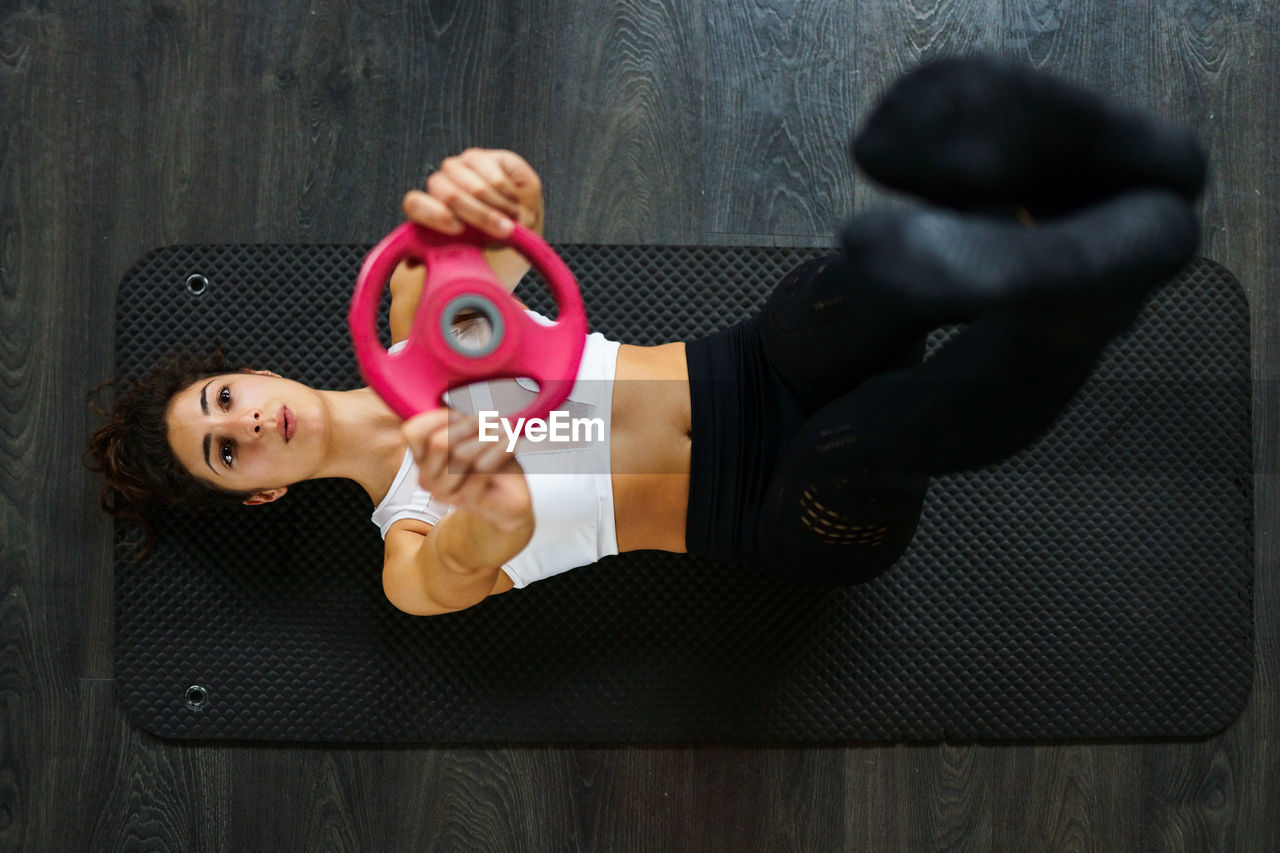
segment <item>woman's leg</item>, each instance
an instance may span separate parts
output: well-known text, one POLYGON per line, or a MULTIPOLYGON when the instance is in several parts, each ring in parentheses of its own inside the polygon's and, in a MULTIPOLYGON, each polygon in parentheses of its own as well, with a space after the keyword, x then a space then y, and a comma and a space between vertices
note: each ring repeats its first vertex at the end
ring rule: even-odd
POLYGON ((1115 334, 1127 327, 1142 304, 1139 298, 1068 319, 1021 313, 994 314, 977 320, 921 365, 877 375, 819 409, 806 421, 784 455, 767 492, 757 524, 755 552, 764 571, 798 582, 819 585, 858 583, 876 576, 897 561, 913 536, 929 476, 981 467, 1001 460, 1027 446, 1049 428, 1091 372, 1098 356, 1115 334))
POLYGON ((804 262, 780 281, 768 298, 760 315, 759 336, 767 362, 793 394, 813 409, 879 372, 920 362, 923 355, 924 339, 930 330, 945 321, 868 287, 862 287, 842 254, 804 262))
POLYGON ((802 401, 826 403, 810 416, 776 468, 756 525, 755 553, 764 569, 810 584, 853 583, 873 577, 894 562, 911 539, 928 476, 988 465, 1023 448, 1050 426, 1089 374, 1106 343, 1131 323, 1146 296, 1193 257, 1199 228, 1190 206, 1205 183, 1205 161, 1194 137, 1160 120, 1002 60, 980 58, 943 61, 908 75, 884 97, 852 148, 856 160, 876 179, 951 209, 875 211, 856 218, 842 234, 845 253, 815 275, 781 288, 768 301, 760 327, 764 353, 775 373, 802 401), (971 325, 925 364, 870 377, 906 351, 906 342, 938 325, 959 322, 971 325), (1021 209, 1041 221, 1028 230, 1011 219, 1021 209))
POLYGON ((983 217, 938 210, 873 211, 856 217, 844 233, 844 254, 803 265, 780 283, 763 307, 760 332, 765 354, 786 385, 804 401, 815 405, 835 397, 910 354, 912 346, 930 330, 946 323, 970 323, 992 313, 1112 310, 1110 305, 1140 302, 1153 287, 1175 275, 1193 256, 1199 228, 1188 202, 1165 190, 1138 190, 1033 228, 983 217))
POLYGON ((852 143, 851 152, 859 165, 879 182, 938 204, 964 210, 1012 211, 1019 206, 1038 219, 1080 209, 1119 193, 1143 187, 1163 187, 1189 200, 1198 197, 1206 179, 1206 160, 1194 136, 1154 115, 1124 105, 1009 60, 980 56, 944 59, 923 66, 902 77, 883 96, 852 143))
POLYGON ((1174 275, 1192 256, 1199 233, 1188 203, 1165 191, 1137 191, 1033 230, 955 214, 937 214, 946 220, 898 215, 889 230, 882 215, 861 216, 850 228, 846 255, 782 300, 770 298, 761 325, 762 344, 773 369, 802 400, 830 400, 808 419, 785 453, 766 493, 756 530, 755 552, 765 570, 812 584, 853 583, 875 576, 893 563, 909 543, 928 476, 974 468, 998 461, 1026 446, 1049 427, 1087 377, 1108 342, 1131 323, 1149 292, 1174 275), (865 373, 915 331, 945 322, 972 319, 970 326, 922 365, 867 377, 865 373), (858 383, 839 384, 853 363, 858 383), (770 313, 785 309, 793 314, 780 320, 770 313), (870 357, 858 345, 871 340, 870 357), (808 329, 804 317, 822 319, 808 329))

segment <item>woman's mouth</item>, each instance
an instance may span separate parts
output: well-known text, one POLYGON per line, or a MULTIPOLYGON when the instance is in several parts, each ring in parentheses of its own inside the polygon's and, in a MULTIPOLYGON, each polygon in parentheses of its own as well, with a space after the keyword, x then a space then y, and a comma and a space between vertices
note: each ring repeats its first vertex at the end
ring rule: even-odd
POLYGON ((289 410, 287 406, 282 406, 277 415, 277 428, 287 444, 290 441, 296 430, 296 419, 293 413, 289 410))

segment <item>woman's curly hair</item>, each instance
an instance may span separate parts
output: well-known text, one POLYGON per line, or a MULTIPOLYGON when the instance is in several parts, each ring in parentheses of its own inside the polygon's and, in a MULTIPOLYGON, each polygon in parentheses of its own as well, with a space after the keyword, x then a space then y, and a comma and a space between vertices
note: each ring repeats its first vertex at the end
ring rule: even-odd
POLYGON ((241 502, 253 494, 221 489, 195 478, 176 460, 168 440, 167 410, 174 395, 197 381, 243 369, 229 365, 220 348, 211 356, 182 351, 159 363, 149 374, 124 389, 110 412, 97 405, 93 399, 102 389, 114 386, 114 382, 104 383, 88 393, 90 408, 105 420, 93 434, 84 456, 86 466, 105 477, 99 500, 104 511, 115 518, 127 518, 139 524, 147 538, 140 555, 148 553, 155 542, 154 516, 178 506, 199 511, 224 508, 241 502))

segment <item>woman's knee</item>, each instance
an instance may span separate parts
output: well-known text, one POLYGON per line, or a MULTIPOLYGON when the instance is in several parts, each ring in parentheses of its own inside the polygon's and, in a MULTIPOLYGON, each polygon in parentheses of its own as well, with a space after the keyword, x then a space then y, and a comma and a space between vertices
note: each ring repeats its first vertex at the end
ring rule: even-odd
POLYGON ((765 335, 775 340, 805 333, 812 327, 816 299, 815 284, 839 259, 834 255, 806 260, 798 265, 779 281, 767 299, 762 313, 766 321, 763 325, 765 335))
POLYGON ((808 586, 845 586, 864 583, 877 577, 897 563, 914 538, 927 488, 927 478, 911 476, 899 483, 887 481, 870 490, 865 483, 852 490, 846 478, 835 478, 821 487, 809 482, 798 493, 791 490, 776 492, 760 517, 753 552, 759 569, 773 577, 808 586))

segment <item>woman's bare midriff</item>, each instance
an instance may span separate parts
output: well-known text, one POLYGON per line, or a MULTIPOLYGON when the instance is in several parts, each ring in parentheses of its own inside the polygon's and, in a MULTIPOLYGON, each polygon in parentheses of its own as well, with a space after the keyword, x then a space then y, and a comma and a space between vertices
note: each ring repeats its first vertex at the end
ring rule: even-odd
POLYGON ((620 552, 651 549, 684 553, 686 513, 689 489, 691 414, 685 346, 682 342, 652 347, 622 345, 619 350, 611 413, 611 466, 617 543, 620 552))

